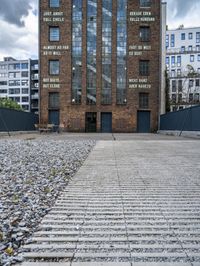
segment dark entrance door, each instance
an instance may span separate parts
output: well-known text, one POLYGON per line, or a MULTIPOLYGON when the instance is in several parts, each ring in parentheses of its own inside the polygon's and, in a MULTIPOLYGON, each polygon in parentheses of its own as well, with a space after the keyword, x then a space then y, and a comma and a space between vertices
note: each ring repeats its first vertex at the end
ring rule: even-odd
POLYGON ((150 133, 150 111, 138 111, 137 116, 137 129, 138 133, 150 133))
POLYGON ((87 112, 86 115, 86 132, 96 132, 97 124, 97 113, 93 112, 87 112))
POLYGON ((57 131, 59 127, 60 122, 59 119, 59 111, 57 110, 49 110, 49 122, 50 124, 54 124, 54 130, 57 131))
POLYGON ((101 129, 102 133, 111 133, 112 131, 112 113, 101 113, 101 129))

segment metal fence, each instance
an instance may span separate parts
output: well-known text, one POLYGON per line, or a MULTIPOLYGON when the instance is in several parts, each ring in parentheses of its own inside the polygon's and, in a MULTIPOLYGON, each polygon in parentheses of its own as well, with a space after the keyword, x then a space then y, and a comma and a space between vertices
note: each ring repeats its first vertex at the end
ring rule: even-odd
POLYGON ((38 115, 31 113, 20 111, 4 108, 0 108, 0 132, 9 131, 30 131, 35 130, 34 124, 38 123, 39 118, 38 115))
POLYGON ((190 131, 200 131, 200 105, 196 106, 174 112, 166 113, 168 114, 161 115, 160 120, 160 130, 171 130, 190 131))

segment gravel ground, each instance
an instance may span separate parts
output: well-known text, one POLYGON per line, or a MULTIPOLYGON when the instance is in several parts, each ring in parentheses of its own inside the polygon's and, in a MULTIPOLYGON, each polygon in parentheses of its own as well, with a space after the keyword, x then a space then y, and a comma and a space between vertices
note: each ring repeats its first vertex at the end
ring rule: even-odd
POLYGON ((31 240, 27 240, 37 227, 42 218, 51 208, 60 192, 68 183, 70 179, 83 163, 89 153, 95 144, 95 141, 70 141, 64 140, 60 141, 50 140, 47 141, 43 140, 0 140, 0 264, 5 266, 22 261, 18 251, 19 247, 31 240))

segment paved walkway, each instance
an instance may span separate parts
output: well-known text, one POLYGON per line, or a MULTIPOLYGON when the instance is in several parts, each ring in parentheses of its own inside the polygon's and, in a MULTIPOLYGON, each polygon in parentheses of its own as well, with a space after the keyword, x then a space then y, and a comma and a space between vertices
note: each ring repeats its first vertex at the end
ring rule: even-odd
POLYGON ((199 266, 200 260, 200 140, 184 140, 180 141, 172 140, 138 140, 136 141, 99 141, 80 170, 63 192, 53 208, 43 219, 38 232, 33 235, 33 243, 26 246, 27 250, 24 254, 25 260, 23 266, 132 266, 199 266))

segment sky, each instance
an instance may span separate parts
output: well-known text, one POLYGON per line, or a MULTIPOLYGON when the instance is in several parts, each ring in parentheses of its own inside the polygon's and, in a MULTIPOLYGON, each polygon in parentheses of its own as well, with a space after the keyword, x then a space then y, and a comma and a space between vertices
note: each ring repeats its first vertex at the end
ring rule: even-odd
MULTIPOLYGON (((1 0, 0 9, 0 60, 7 56, 11 56, 17 59, 38 58, 38 0, 1 0)), ((200 11, 200 0, 166 0, 167 4, 167 22, 169 29, 173 29, 183 24, 185 27, 189 27, 200 26, 199 9, 200 11)))

